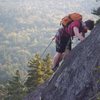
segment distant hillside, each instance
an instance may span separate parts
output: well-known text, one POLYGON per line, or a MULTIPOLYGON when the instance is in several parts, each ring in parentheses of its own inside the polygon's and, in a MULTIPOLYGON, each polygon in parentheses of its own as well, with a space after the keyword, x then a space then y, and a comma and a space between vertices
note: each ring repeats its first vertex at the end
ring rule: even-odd
MULTIPOLYGON (((92 1, 87 3, 86 0, 80 0, 82 1, 74 0, 67 1, 63 0, 33 0, 35 1, 31 0, 27 1, 28 0, 0 0, 0 66, 1 64, 0 68, 5 71, 13 73, 14 72, 10 70, 22 69, 20 70, 26 70, 27 62, 32 58, 34 54, 38 52, 41 54, 43 54, 42 53, 48 45, 50 43, 52 36, 54 36, 57 30, 60 26, 59 23, 61 18, 67 14, 67 13, 75 11, 80 12, 84 15, 84 18, 94 18, 90 11, 92 7, 96 6, 96 4, 94 0, 89 0, 92 1), (83 9, 87 7, 86 6, 88 6, 88 7, 87 9, 83 9), (92 5, 90 6, 89 6, 88 5, 92 5)), ((54 41, 50 46, 46 52, 46 53, 50 53, 53 56, 55 52, 55 48, 54 41)))
POLYGON ((7 83, 7 81, 11 79, 11 76, 5 71, 0 70, 0 84, 4 84, 3 85, 7 83))

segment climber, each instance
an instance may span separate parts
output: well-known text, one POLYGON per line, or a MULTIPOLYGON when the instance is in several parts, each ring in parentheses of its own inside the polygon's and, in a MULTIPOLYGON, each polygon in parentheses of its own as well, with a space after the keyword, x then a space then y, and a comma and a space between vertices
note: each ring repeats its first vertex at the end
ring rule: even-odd
POLYGON ((64 60, 65 54, 66 56, 68 52, 69 53, 71 49, 71 38, 74 36, 78 37, 79 40, 82 41, 85 39, 85 34, 87 31, 88 30, 92 30, 94 26, 94 21, 90 20, 88 20, 84 22, 81 20, 76 20, 72 22, 66 27, 65 25, 61 25, 63 26, 58 30, 56 34, 52 39, 55 40, 56 46, 56 53, 53 59, 53 65, 52 69, 55 71, 59 65, 59 64, 62 60, 63 58, 64 60))

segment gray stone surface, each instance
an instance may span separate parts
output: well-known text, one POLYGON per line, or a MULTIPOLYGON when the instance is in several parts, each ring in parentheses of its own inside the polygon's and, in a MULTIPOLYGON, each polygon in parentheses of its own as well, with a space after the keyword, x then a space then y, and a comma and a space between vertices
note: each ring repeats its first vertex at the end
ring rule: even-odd
POLYGON ((49 81, 41 86, 33 93, 32 93, 25 97, 25 100, 96 100, 96 99, 95 95, 100 92, 100 24, 94 28, 91 33, 84 41, 77 45, 65 59, 61 65, 54 74, 49 81))

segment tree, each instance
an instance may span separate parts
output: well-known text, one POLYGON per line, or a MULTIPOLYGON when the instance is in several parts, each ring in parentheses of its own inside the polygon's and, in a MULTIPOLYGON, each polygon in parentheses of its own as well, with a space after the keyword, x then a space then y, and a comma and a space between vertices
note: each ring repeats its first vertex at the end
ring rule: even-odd
POLYGON ((0 84, 0 99, 3 100, 4 100, 4 98, 7 93, 7 90, 6 92, 5 86, 0 84))
POLYGON ((51 70, 52 62, 51 58, 49 54, 47 54, 45 58, 43 60, 44 65, 43 66, 44 71, 44 75, 43 78, 44 76, 44 81, 45 81, 52 75, 53 71, 51 70))
POLYGON ((100 11, 100 7, 98 8, 93 10, 92 14, 97 15, 99 18, 96 22, 96 23, 100 23, 100 11))
POLYGON ((28 64, 29 69, 28 72, 28 77, 26 82, 25 83, 26 87, 28 88, 28 92, 34 91, 36 88, 38 86, 43 83, 50 77, 53 72, 51 69, 51 62, 52 64, 51 60, 50 55, 47 55, 45 59, 43 59, 38 55, 40 54, 36 54, 33 59, 30 60, 28 64))
POLYGON ((19 70, 16 70, 16 72, 12 79, 12 80, 9 81, 6 87, 7 95, 6 95, 4 100, 22 100, 23 98, 26 94, 26 89, 24 85, 22 83, 20 79, 20 75, 19 70))

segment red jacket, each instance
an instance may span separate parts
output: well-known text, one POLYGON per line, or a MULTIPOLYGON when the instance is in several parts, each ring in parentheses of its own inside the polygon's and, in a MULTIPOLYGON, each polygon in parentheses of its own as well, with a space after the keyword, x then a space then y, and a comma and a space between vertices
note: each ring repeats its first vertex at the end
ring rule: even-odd
POLYGON ((87 30, 83 28, 85 27, 81 24, 83 23, 79 21, 75 21, 73 22, 69 25, 69 26, 65 28, 66 32, 67 33, 71 36, 75 36, 73 29, 75 27, 77 27, 79 29, 79 33, 82 32, 83 34, 87 32, 87 30))
POLYGON ((62 39, 60 38, 63 37, 67 36, 65 37, 70 36, 72 37, 75 36, 73 29, 75 27, 76 27, 80 30, 78 31, 83 33, 83 36, 85 36, 85 33, 88 31, 82 26, 82 22, 78 21, 76 21, 72 22, 68 27, 63 27, 59 29, 58 30, 56 34, 56 40, 62 39))

